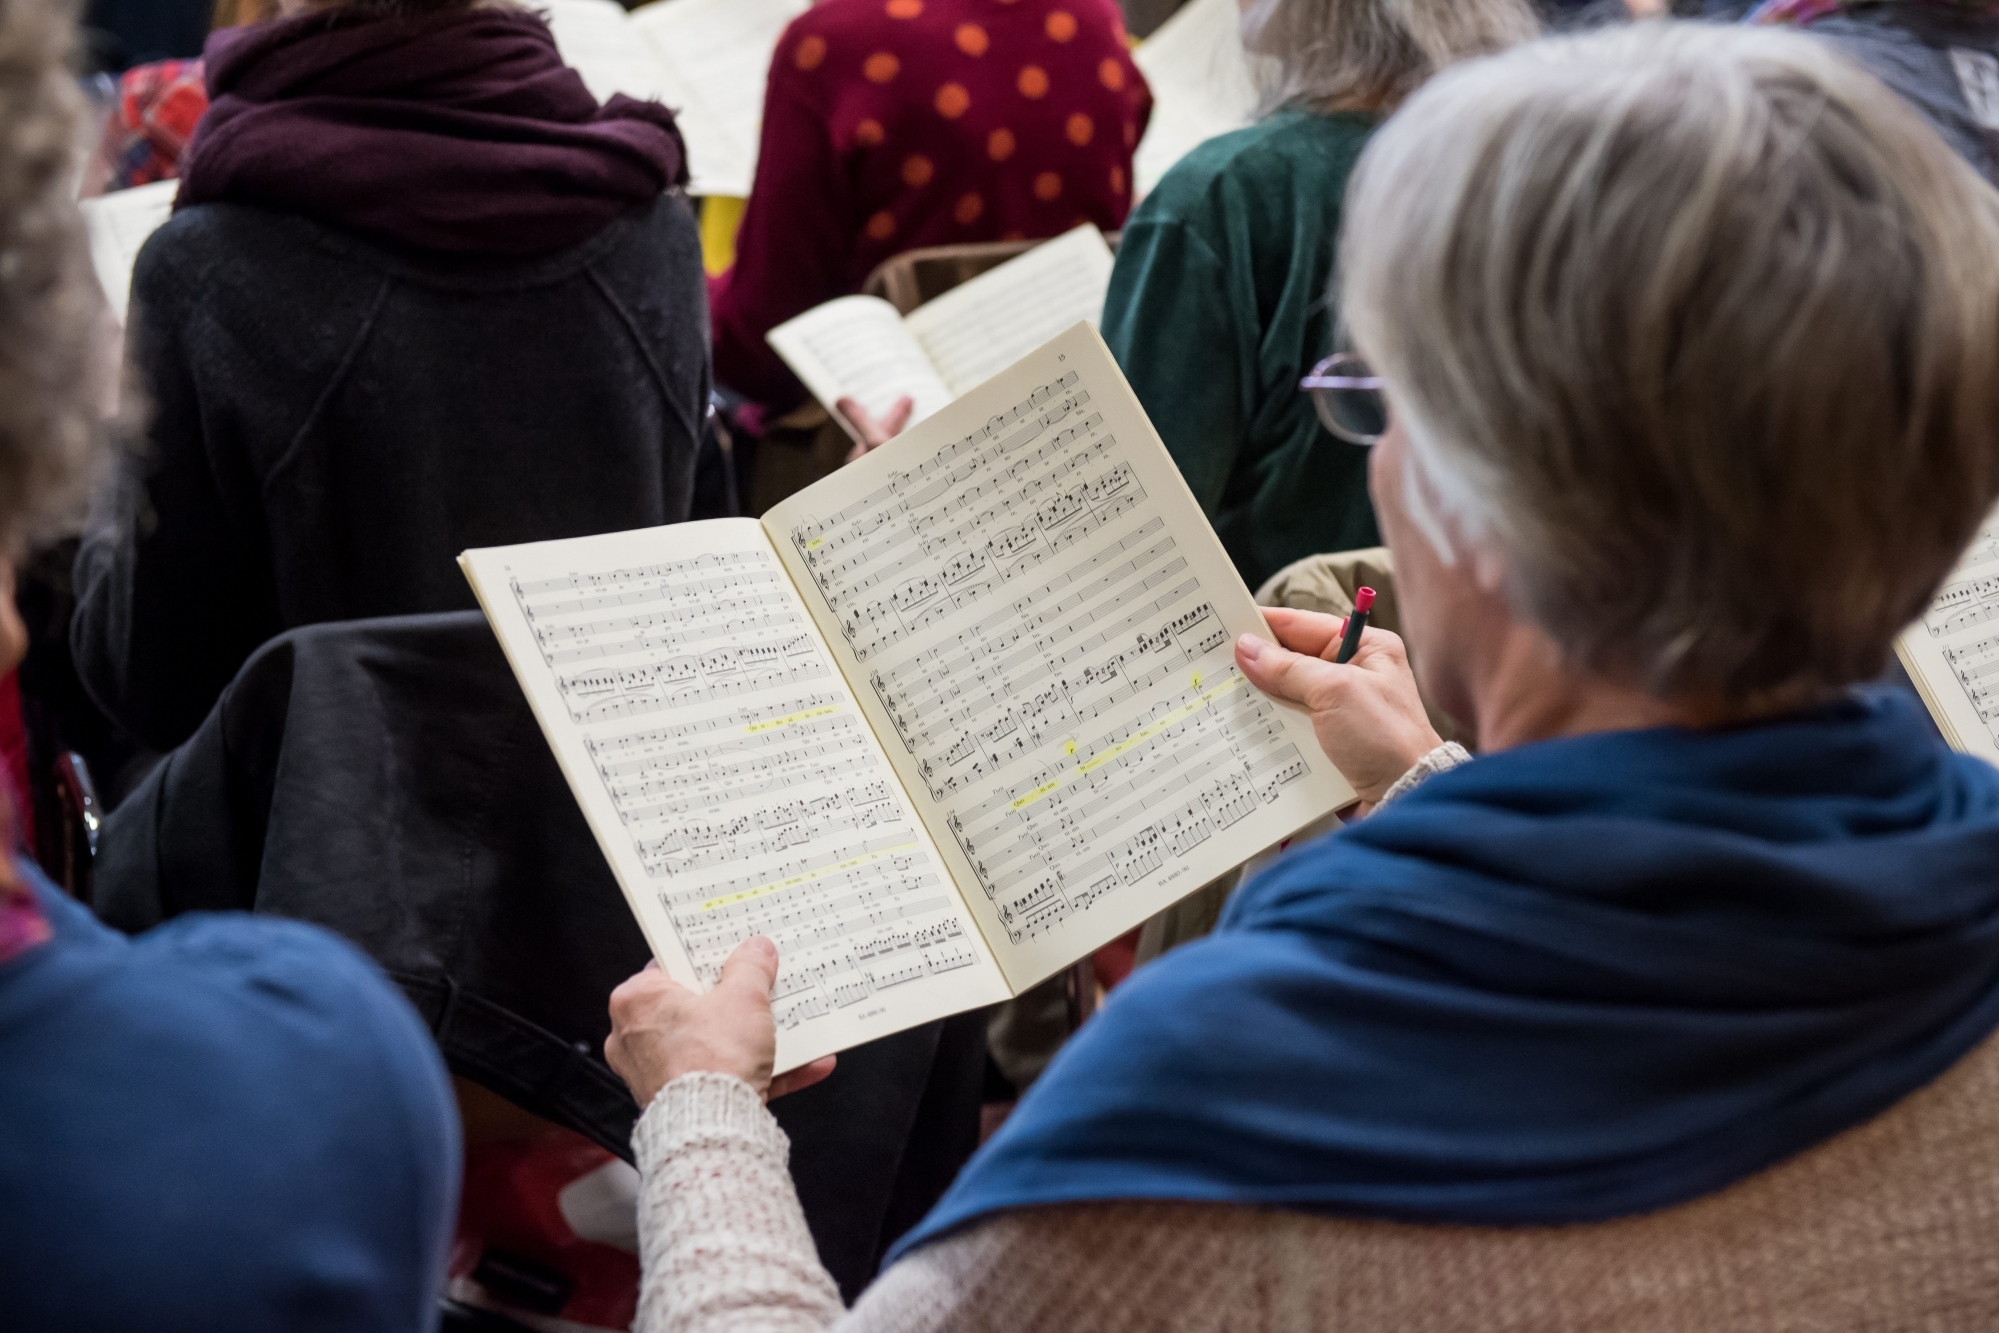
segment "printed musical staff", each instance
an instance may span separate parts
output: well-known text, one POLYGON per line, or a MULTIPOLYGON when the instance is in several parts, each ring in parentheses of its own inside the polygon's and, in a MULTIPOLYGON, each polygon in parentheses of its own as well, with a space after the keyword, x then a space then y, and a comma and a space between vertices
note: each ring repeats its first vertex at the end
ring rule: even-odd
MULTIPOLYGON (((1993 741, 1999 742, 1999 631, 1999 566, 1999 515, 1985 524, 1920 622, 1927 637, 1942 658, 1962 695, 1993 741)), ((1942 688, 1941 673, 1932 671, 1932 688, 1942 688)))
POLYGON ((1072 369, 837 511, 796 523, 788 537, 891 722, 895 743, 907 751, 1011 940, 1031 940, 1122 889, 1149 882, 1194 848, 1268 804, 1309 769, 1268 702, 1234 669, 1229 634, 1081 374, 1072 369))
POLYGON ((778 942, 781 962, 774 1009, 780 1024, 792 1029, 888 989, 977 963, 957 905, 864 721, 837 683, 781 568, 766 550, 746 550, 510 584, 626 838, 699 977, 711 982, 736 944, 758 932, 778 942))

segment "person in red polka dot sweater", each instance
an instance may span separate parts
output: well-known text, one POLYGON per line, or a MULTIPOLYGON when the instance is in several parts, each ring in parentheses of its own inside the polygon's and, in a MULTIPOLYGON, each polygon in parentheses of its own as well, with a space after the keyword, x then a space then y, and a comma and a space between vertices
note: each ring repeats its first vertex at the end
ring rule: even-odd
POLYGON ((768 329, 816 305, 857 290, 876 264, 907 249, 955 243, 1053 236, 1087 220, 1108 231, 1121 227, 1131 203, 1132 154, 1150 115, 1151 95, 1131 57, 1115 0, 825 0, 794 21, 779 42, 770 73, 756 179, 738 236, 736 266, 711 284, 716 379, 756 403, 765 417, 796 407, 807 394, 764 341, 768 329))

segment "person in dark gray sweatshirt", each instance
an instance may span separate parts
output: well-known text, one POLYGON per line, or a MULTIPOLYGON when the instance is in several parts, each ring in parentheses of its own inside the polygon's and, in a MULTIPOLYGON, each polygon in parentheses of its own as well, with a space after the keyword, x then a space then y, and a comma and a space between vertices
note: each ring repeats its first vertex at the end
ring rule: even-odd
POLYGON ((330 620, 468 609, 476 603, 454 560, 463 549, 668 524, 688 518, 709 387, 707 314, 696 224, 677 187, 685 178, 681 140, 665 108, 618 97, 601 106, 562 60, 538 16, 447 0, 359 0, 213 36, 206 55, 212 105, 191 146, 175 217, 148 241, 136 266, 127 356, 152 415, 148 434, 99 503, 98 523, 78 556, 72 641, 80 674, 101 708, 146 744, 165 750, 190 736, 248 655, 283 629, 330 620))

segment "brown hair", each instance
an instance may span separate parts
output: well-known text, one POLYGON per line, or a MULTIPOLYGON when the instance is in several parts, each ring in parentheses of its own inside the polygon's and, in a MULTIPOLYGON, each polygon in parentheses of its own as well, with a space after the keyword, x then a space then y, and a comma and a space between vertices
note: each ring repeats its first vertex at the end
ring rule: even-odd
POLYGON ((104 451, 99 422, 115 367, 115 332, 89 263, 83 223, 73 196, 83 104, 71 69, 76 47, 72 10, 65 0, 0 0, 0 455, 0 554, 10 555, 21 542, 47 533, 71 520, 104 451))
POLYGON ((218 30, 260 22, 276 17, 279 11, 277 0, 217 0, 211 19, 211 28, 218 30))

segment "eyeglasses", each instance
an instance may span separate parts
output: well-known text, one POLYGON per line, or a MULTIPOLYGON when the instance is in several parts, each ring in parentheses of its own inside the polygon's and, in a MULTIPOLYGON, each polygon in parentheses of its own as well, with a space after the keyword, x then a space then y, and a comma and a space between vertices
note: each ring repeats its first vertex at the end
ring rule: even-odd
POLYGON ((1373 446, 1387 431, 1387 408, 1383 382, 1356 353, 1338 353, 1319 362, 1298 386, 1310 396, 1319 419, 1331 434, 1354 445, 1373 446))

